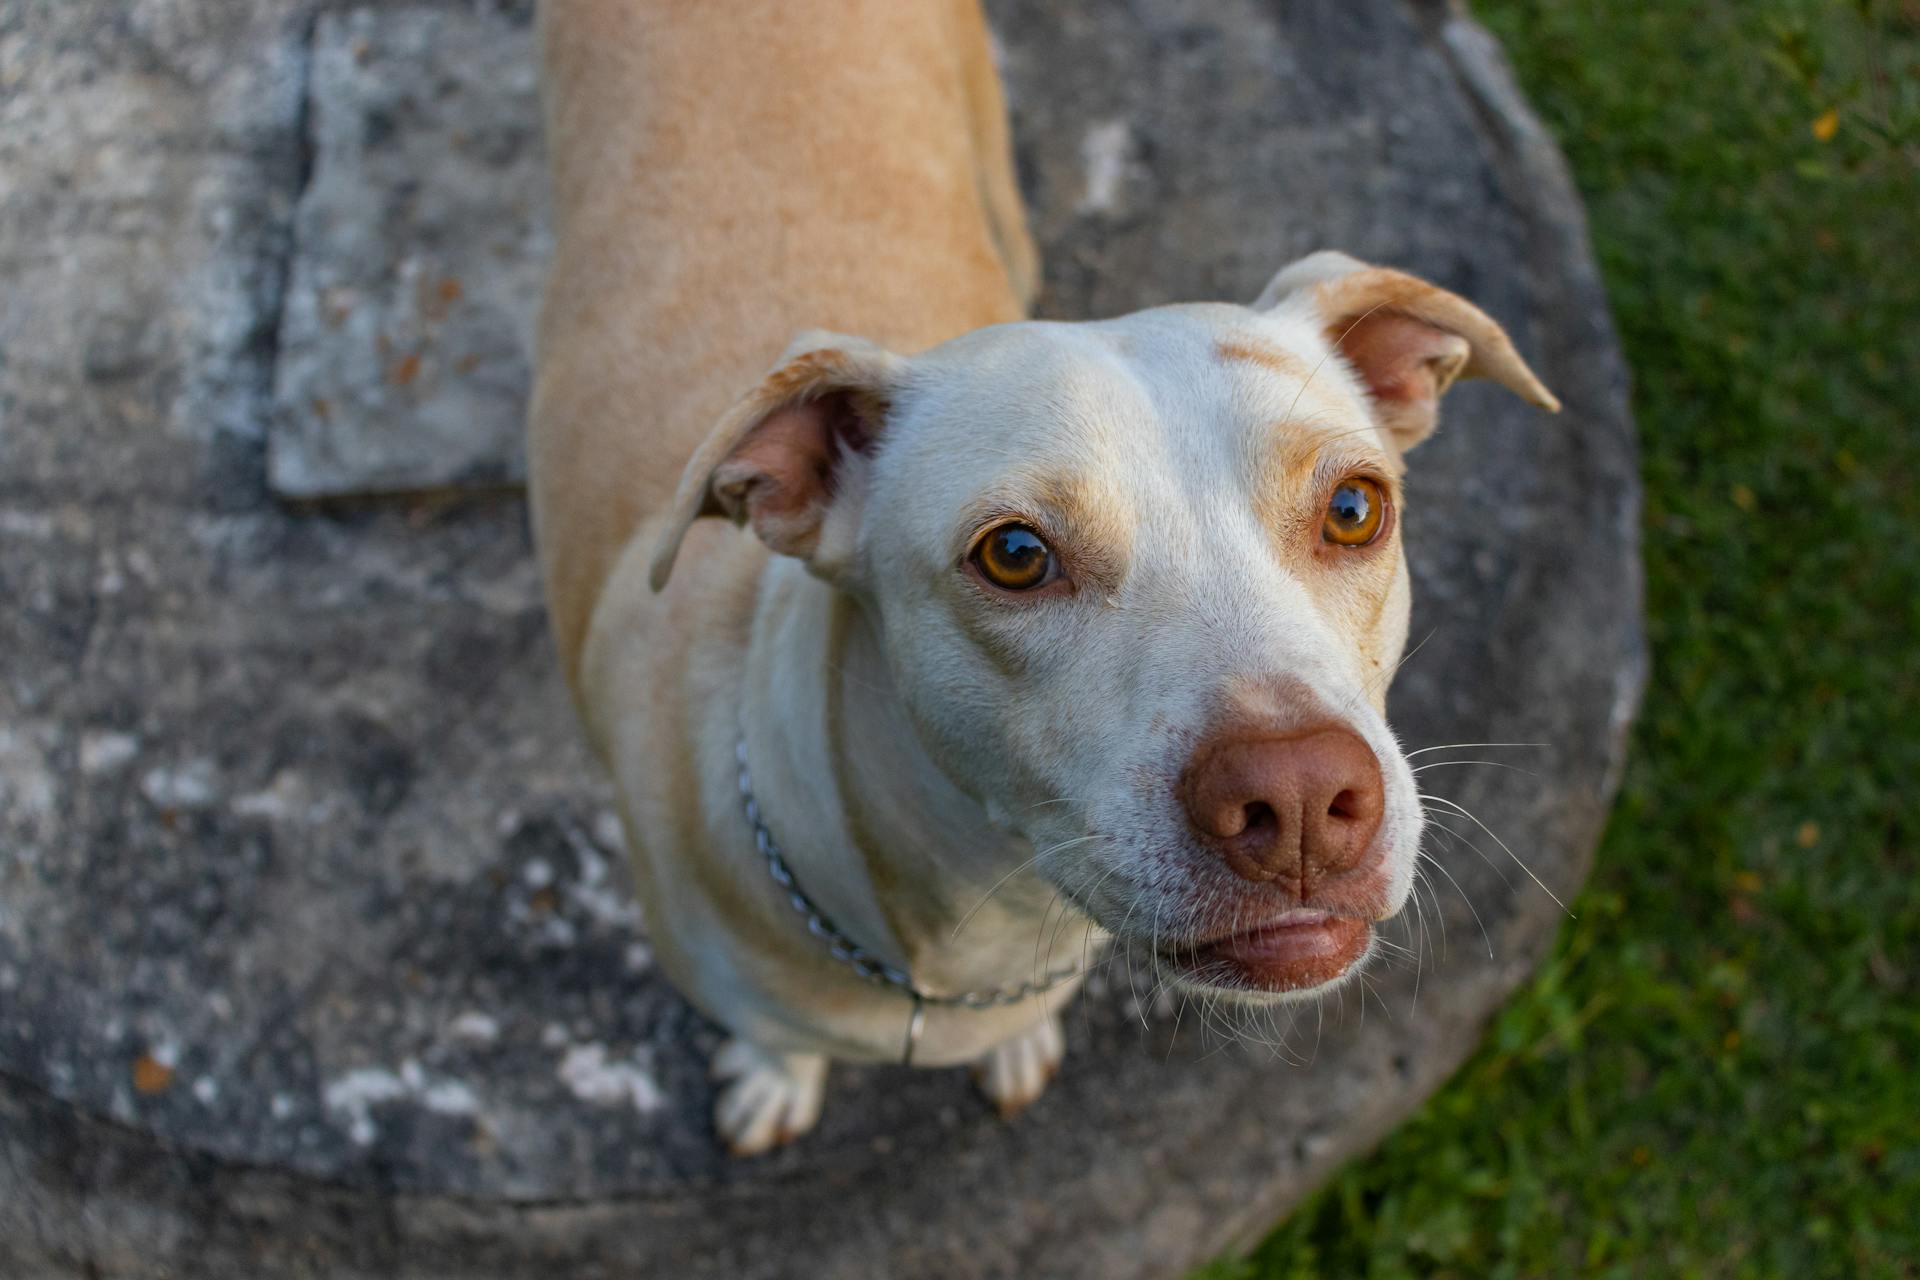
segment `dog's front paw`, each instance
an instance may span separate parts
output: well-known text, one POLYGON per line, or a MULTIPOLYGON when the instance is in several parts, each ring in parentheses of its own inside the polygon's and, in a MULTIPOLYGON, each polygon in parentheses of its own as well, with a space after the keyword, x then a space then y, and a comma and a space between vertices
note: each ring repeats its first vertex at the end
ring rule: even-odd
POLYGON ((717 1132, 735 1156, 756 1155, 786 1143, 809 1131, 818 1122, 823 1096, 827 1060, 823 1055, 773 1053, 740 1038, 729 1039, 714 1057, 711 1067, 713 1078, 726 1082, 716 1101, 714 1115, 717 1132))
POLYGON ((1064 1054, 1064 1040, 1057 1019, 1049 1014, 1031 1028, 996 1046, 973 1065, 972 1072, 977 1087, 997 1108, 1003 1117, 1011 1117, 1038 1099, 1056 1072, 1064 1054))

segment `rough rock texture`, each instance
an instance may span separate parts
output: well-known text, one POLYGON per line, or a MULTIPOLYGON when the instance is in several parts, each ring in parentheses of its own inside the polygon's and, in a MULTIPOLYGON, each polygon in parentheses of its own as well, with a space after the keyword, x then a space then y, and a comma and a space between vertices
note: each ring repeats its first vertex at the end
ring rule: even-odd
POLYGON ((280 325, 269 477, 275 491, 292 499, 354 493, 494 486, 523 478, 524 403, 530 381, 532 331, 548 245, 535 66, 524 25, 498 14, 394 5, 320 17, 313 39, 309 96, 313 170, 296 215, 294 258, 280 325))
MULTIPOLYGON (((13 1276, 1164 1276, 1255 1232, 1438 1085, 1551 939, 1560 909, 1477 828, 1441 840, 1422 971, 1390 970, 1291 1031, 1291 1061, 1258 1044, 1235 1047, 1114 978, 1073 1009, 1066 1070, 1032 1113, 1003 1125, 950 1073, 836 1069, 821 1131, 774 1158, 735 1164, 713 1148, 702 1057, 716 1036, 651 973, 606 804, 555 677, 518 499, 427 496, 329 508, 275 502, 264 425, 329 385, 336 403, 410 405, 430 384, 470 405, 475 430, 390 487, 500 476, 516 295, 535 264, 440 235, 487 219, 405 191, 484 200, 487 145, 438 147, 470 121, 519 140, 531 127, 524 11, 454 3, 374 18, 304 0, 0 0, 0 447, 0 1275, 13 1276), (436 344, 405 385, 338 334, 436 344), (500 380, 485 394, 444 380, 473 342, 498 342, 500 380), (327 289, 348 288, 370 318, 327 330, 327 289), (307 251, 323 242, 367 246, 359 265, 307 251), (364 135, 373 102, 394 103, 379 146, 364 135), (386 59, 433 77, 385 84, 386 59), (360 166, 327 176, 333 146, 360 166)), ((1483 34, 1444 5, 1420 0, 995 3, 1023 166, 1047 263, 1046 314, 1082 317, 1180 298, 1251 297, 1280 262, 1326 244, 1413 269, 1470 294, 1506 323, 1568 410, 1549 420, 1480 385, 1453 393, 1440 436, 1415 456, 1408 517, 1421 647, 1395 686, 1393 716, 1408 743, 1537 742, 1529 770, 1435 769, 1431 789, 1469 806, 1563 899, 1578 885, 1605 812, 1641 675, 1632 439, 1621 367, 1570 184, 1483 34)), ((501 245, 538 246, 532 193, 515 179, 496 192, 501 245)), ((311 472, 363 453, 370 409, 309 450, 311 472)))

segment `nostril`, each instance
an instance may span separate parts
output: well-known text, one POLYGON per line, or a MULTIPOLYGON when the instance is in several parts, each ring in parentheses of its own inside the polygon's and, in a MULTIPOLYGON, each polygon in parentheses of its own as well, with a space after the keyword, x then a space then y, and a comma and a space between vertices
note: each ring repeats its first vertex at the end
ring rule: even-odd
POLYGON ((1362 815, 1362 801, 1357 793, 1350 789, 1340 791, 1329 805, 1327 812, 1329 817, 1350 821, 1359 819, 1362 815))
POLYGON ((1244 821, 1243 832, 1257 832, 1277 826, 1277 817, 1269 804, 1261 801, 1255 801, 1244 806, 1244 821))

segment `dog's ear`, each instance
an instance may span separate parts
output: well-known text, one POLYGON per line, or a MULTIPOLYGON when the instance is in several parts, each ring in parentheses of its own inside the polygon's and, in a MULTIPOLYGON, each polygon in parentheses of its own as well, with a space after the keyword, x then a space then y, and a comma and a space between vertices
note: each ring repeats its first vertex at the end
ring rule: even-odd
POLYGON ((1500 325, 1466 299, 1406 273, 1369 265, 1340 252, 1322 251, 1298 260, 1276 275, 1253 305, 1258 311, 1297 305, 1313 308, 1324 335, 1366 383, 1379 421, 1402 453, 1425 439, 1436 426, 1438 399, 1458 377, 1488 377, 1535 405, 1557 413, 1561 405, 1525 363, 1500 325))
POLYGON ((650 566, 650 583, 656 592, 665 586, 688 527, 702 515, 720 515, 747 525, 774 551, 808 561, 814 570, 828 577, 850 550, 865 482, 865 462, 884 424, 906 363, 902 357, 861 339, 813 330, 796 339, 765 379, 727 412, 687 464, 650 566))

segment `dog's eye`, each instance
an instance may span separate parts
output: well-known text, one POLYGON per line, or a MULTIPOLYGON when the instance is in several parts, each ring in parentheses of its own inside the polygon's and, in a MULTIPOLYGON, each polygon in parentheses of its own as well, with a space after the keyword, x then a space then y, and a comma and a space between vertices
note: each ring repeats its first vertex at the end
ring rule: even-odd
POLYGON ((1330 499, 1323 526, 1324 541, 1347 547, 1360 547, 1372 542, 1381 530, 1387 502, 1379 484, 1362 477, 1351 477, 1341 482, 1335 489, 1330 499))
POLYGON ((1056 575, 1056 558, 1044 540, 1025 524, 1009 523, 994 528, 977 544, 971 558, 981 575, 992 584, 1008 591, 1027 591, 1044 585, 1056 575))

